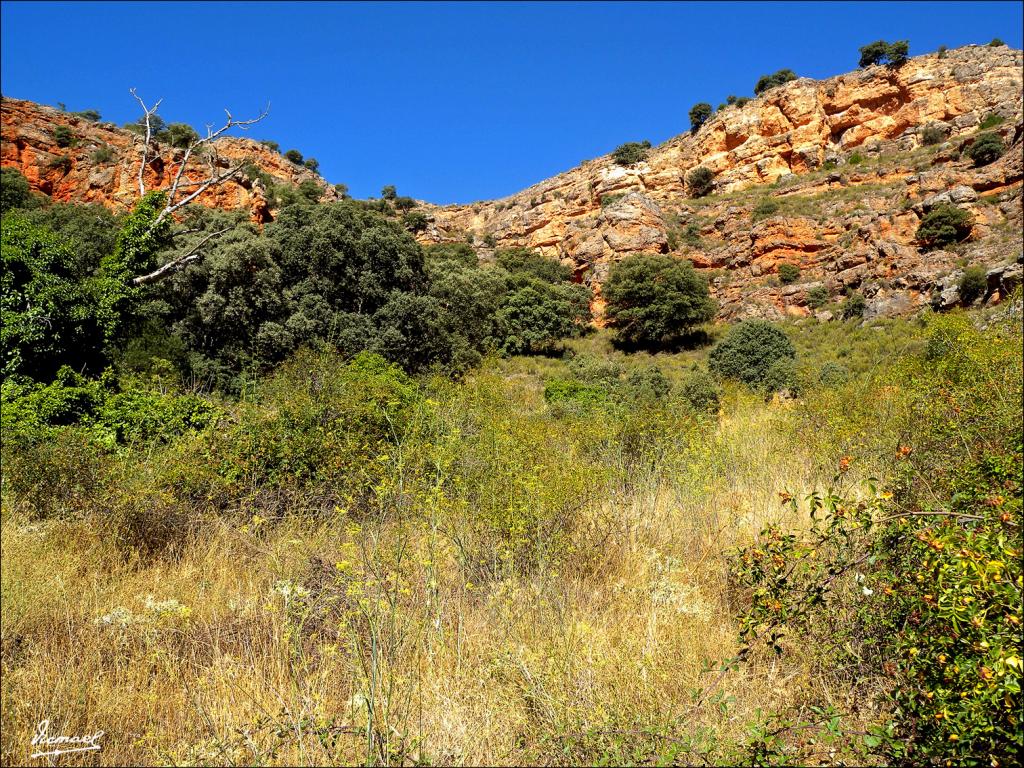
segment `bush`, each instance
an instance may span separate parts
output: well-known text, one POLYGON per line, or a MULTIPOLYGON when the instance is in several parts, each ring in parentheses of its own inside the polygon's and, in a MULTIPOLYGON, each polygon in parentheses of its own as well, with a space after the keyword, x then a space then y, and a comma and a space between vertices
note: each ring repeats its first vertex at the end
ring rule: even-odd
POLYGON ((334 188, 336 193, 340 198, 344 199, 349 197, 349 189, 347 185, 343 183, 335 183, 334 188))
POLYGON ((400 196, 394 199, 393 205, 400 211, 407 212, 416 207, 417 205, 416 201, 412 198, 407 196, 400 196))
POLYGON ((495 330, 494 334, 495 346, 505 354, 532 354, 549 352, 560 339, 582 335, 591 317, 589 306, 592 293, 582 285, 564 284, 548 284, 536 279, 527 279, 503 300, 494 317, 495 330))
POLYGON ((829 302, 830 298, 828 290, 823 286, 816 286, 808 291, 806 301, 808 306, 814 309, 818 309, 825 305, 829 302))
POLYGON ((759 95, 773 88, 791 81, 797 79, 797 75, 791 69, 781 69, 770 75, 764 75, 759 78, 754 88, 755 95, 759 95))
POLYGON ((554 379, 546 383, 544 389, 544 398, 549 403, 566 403, 585 408, 607 404, 609 397, 608 390, 600 386, 585 384, 576 380, 554 379))
POLYGON ((48 170, 61 172, 63 174, 69 173, 73 164, 71 158, 66 155, 57 155, 47 162, 46 167, 48 170))
POLYGON ((824 364, 819 372, 818 381, 820 385, 827 387, 837 387, 847 382, 850 377, 850 371, 843 365, 833 361, 829 361, 824 364))
POLYGON ((385 200, 392 201, 397 200, 397 188, 393 185, 387 185, 382 188, 381 193, 381 198, 385 200))
POLYGON ((687 175, 686 180, 688 191, 691 197, 696 198, 705 196, 711 192, 713 187, 714 173, 708 168, 703 166, 699 166, 687 175))
POLYGON ((905 63, 908 57, 909 45, 908 41, 898 41, 890 44, 883 40, 879 40, 859 48, 860 55, 859 66, 864 67, 880 64, 887 64, 893 67, 897 67, 905 63))
POLYGON ((939 59, 945 58, 948 48, 946 45, 940 45, 937 50, 937 54, 939 59))
POLYGON ((73 145, 76 142, 74 136, 68 127, 60 125, 54 128, 53 133, 54 139, 59 147, 66 148, 73 145))
POLYGON ((854 166, 858 165, 862 163, 864 159, 862 155, 858 151, 854 151, 849 157, 847 161, 849 165, 854 166))
POLYGON ((403 226, 410 231, 416 233, 426 230, 429 225, 429 219, 426 214, 420 211, 413 211, 406 214, 402 220, 403 226))
POLYGON ((966 240, 970 236, 973 224, 973 218, 969 212, 950 204, 937 205, 923 217, 916 233, 917 239, 928 249, 936 248, 966 240))
POLYGON ((510 249, 500 249, 494 254, 497 265, 506 270, 515 277, 521 276, 535 279, 551 284, 569 281, 572 277, 572 269, 556 259, 543 256, 529 248, 514 248, 510 249))
POLYGON ((691 373, 680 385, 679 394, 692 410, 703 413, 717 413, 720 406, 720 400, 719 393, 712 376, 702 368, 691 373))
POLYGON ((760 200, 753 209, 752 214, 752 221, 755 222, 768 217, 776 213, 779 209, 779 203, 771 197, 765 197, 760 200))
POLYGON ((784 392, 794 395, 798 393, 799 387, 795 361, 790 358, 781 358, 770 365, 760 383, 760 387, 765 393, 784 392))
POLYGON ((613 265, 601 292, 606 301, 606 324, 616 331, 616 343, 654 349, 669 347, 677 343, 696 326, 713 318, 717 309, 715 302, 710 298, 706 280, 696 272, 688 261, 665 256, 630 256, 613 265))
MULTIPOLYGON (((712 372, 722 377, 735 379, 755 388, 762 388, 768 379, 769 373, 777 362, 784 359, 796 359, 796 349, 784 332, 774 325, 764 320, 755 319, 744 321, 731 327, 727 334, 712 350, 709 357, 709 367, 712 372)), ((783 373, 780 369, 772 373, 774 382, 783 373)))
POLYGON ((303 156, 297 149, 290 149, 284 153, 284 157, 292 163, 296 165, 302 165, 304 161, 303 156))
POLYGON ((259 143, 274 152, 280 152, 280 146, 278 142, 270 140, 260 140, 259 143))
POLYGON ((22 208, 27 206, 32 200, 31 188, 26 178, 16 169, 9 167, 3 167, 0 171, 0 214, 4 213, 13 208, 22 208))
POLYGON ((988 45, 988 47, 997 47, 1006 46, 1006 42, 997 37, 992 39, 988 45))
POLYGON ((166 134, 166 139, 168 143, 177 148, 181 149, 185 149, 195 142, 199 140, 199 135, 190 125, 183 123, 172 123, 167 127, 166 134))
POLYGON ((936 145, 942 143, 946 138, 946 132, 941 128, 934 125, 928 125, 922 130, 920 135, 922 144, 926 146, 936 145))
POLYGON ((986 271, 983 267, 976 265, 966 268, 960 279, 958 286, 961 299, 965 304, 970 304, 986 294, 988 286, 986 271))
POLYGON ((101 114, 95 110, 86 110, 82 111, 74 112, 72 114, 77 117, 84 119, 90 122, 99 122, 101 118, 101 114))
POLYGON ((791 284, 795 282, 800 278, 801 272, 799 267, 795 265, 787 263, 784 263, 778 266, 778 274, 780 279, 783 284, 791 284))
POLYGON ((112 148, 106 145, 105 145, 98 148, 91 153, 90 156, 91 161, 97 164, 104 164, 110 162, 114 157, 114 152, 112 148))
POLYGON ((995 133, 986 133, 979 136, 966 151, 967 156, 971 159, 976 167, 980 167, 992 163, 1004 154, 1005 148, 1001 137, 995 133))
POLYGON ((615 163, 625 166, 632 165, 644 161, 651 146, 650 142, 645 140, 641 142, 631 142, 618 146, 612 153, 612 158, 615 163))
POLYGON ((1003 116, 997 113, 990 113, 979 123, 979 130, 983 131, 995 127, 1004 123, 1005 119, 1003 116))
POLYGON ((691 132, 696 133, 712 115, 712 108, 710 104, 702 102, 694 105, 689 112, 689 117, 691 124, 691 132))
POLYGON ((864 298, 860 293, 854 292, 848 296, 842 307, 841 315, 844 320, 848 320, 862 318, 866 309, 866 302, 864 298))
POLYGON ((304 159, 303 165, 305 168, 315 173, 317 173, 319 169, 319 162, 316 158, 311 157, 304 159))

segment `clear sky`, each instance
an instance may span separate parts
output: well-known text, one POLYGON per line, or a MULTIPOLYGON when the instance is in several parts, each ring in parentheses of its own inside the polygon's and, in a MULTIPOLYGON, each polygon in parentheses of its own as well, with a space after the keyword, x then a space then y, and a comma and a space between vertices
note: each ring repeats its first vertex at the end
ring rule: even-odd
POLYGON ((855 69, 860 46, 877 39, 909 39, 911 55, 1001 38, 1016 49, 1022 47, 1022 2, 690 3, 238 3, 2 2, 2 94, 77 110, 95 109, 119 125, 140 114, 127 89, 133 86, 149 101, 163 96, 162 117, 200 126, 221 119, 225 105, 237 116, 254 115, 269 100, 271 116, 249 133, 316 157, 327 180, 346 183, 356 197, 377 196, 384 184, 396 184, 400 193, 442 204, 503 197, 631 140, 662 141, 688 129, 688 109, 698 100, 717 105, 729 94, 750 95, 758 76, 786 66, 803 76, 822 78, 855 69))

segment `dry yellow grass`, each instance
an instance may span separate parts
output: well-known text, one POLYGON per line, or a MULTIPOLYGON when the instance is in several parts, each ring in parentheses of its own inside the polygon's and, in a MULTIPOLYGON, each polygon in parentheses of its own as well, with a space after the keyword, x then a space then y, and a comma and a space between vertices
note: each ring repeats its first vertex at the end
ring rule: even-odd
MULTIPOLYGON (((784 671, 766 656, 724 676, 717 691, 730 703, 722 708, 711 695, 695 705, 694 692, 716 677, 706 666, 729 658, 736 650, 736 629, 723 555, 785 513, 778 496, 784 490, 802 494, 829 481, 814 448, 793 429, 798 414, 792 404, 769 405, 735 391, 720 422, 689 449, 663 456, 662 465, 583 505, 569 532, 572 555, 515 576, 475 584, 443 530, 445 497, 415 494, 410 515, 354 522, 340 512, 331 520, 251 521, 243 527, 212 519, 174 556, 128 559, 87 520, 30 522, 7 509, 2 519, 3 655, 3 764, 29 762, 33 729, 46 717, 65 735, 103 730, 102 751, 61 757, 61 764, 229 764, 422 763, 441 764, 627 763, 662 754, 686 763, 690 747, 714 756, 742 740, 757 710, 776 710, 806 686, 834 684, 801 672, 800 649, 792 649, 784 671)), ((523 407, 543 408, 535 386, 527 380, 510 397, 523 407)), ((842 681, 835 681, 834 697, 842 698, 842 681)))

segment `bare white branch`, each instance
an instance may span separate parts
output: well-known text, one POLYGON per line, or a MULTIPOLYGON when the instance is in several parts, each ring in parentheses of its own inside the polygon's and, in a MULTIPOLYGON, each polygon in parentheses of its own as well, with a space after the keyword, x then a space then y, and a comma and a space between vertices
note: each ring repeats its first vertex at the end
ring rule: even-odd
POLYGON ((187 252, 147 274, 133 278, 131 282, 134 287, 157 281, 182 268, 189 263, 196 261, 203 255, 199 252, 210 240, 231 230, 230 227, 209 234, 195 245, 187 252))
POLYGON ((162 98, 157 101, 152 108, 147 108, 143 100, 138 95, 135 88, 131 88, 130 92, 134 98, 138 101, 144 112, 146 132, 144 141, 143 154, 139 170, 138 181, 140 198, 145 195, 144 175, 144 171, 148 161, 148 151, 152 135, 150 117, 155 114, 162 100, 162 98))

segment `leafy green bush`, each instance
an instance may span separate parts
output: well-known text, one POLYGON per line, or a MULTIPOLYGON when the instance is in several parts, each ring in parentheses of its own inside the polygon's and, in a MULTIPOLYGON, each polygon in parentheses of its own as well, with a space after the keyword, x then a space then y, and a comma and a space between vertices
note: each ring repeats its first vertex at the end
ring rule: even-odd
POLYGON ((92 109, 70 113, 74 116, 82 118, 90 122, 99 122, 101 118, 101 114, 97 111, 92 109))
POLYGON ((689 117, 691 125, 691 132, 696 133, 712 115, 712 109, 711 105, 705 102, 701 102, 694 105, 689 112, 689 117))
POLYGON ((717 309, 715 302, 710 298, 706 280, 696 272, 688 261, 665 256, 630 256, 613 265, 601 292, 607 302, 605 314, 607 326, 615 330, 617 343, 630 346, 658 349, 676 344, 699 324, 712 319, 717 309))
POLYGON ((986 133, 981 135, 970 145, 966 151, 967 156, 971 159, 976 167, 980 167, 992 163, 1004 154, 1005 148, 1001 137, 995 133, 986 133))
POLYGON ((429 225, 429 219, 426 214, 420 211, 413 211, 406 214, 402 220, 403 226, 408 230, 415 233, 425 230, 429 225))
POLYGON ((967 267, 961 277, 958 285, 960 296, 963 302, 967 304, 973 303, 976 299, 982 297, 986 293, 988 285, 986 271, 982 266, 975 265, 967 267))
POLYGON ((847 160, 848 164, 854 166, 858 165, 862 163, 864 159, 862 155, 857 151, 853 151, 850 155, 847 160))
POLYGON ((703 166, 699 166, 687 175, 686 180, 689 195, 694 198, 702 197, 707 195, 712 191, 713 187, 714 173, 708 168, 703 166))
POLYGON ((826 387, 834 387, 839 386, 847 382, 851 376, 849 370, 843 365, 833 361, 828 361, 822 367, 819 373, 818 380, 819 384, 826 387))
POLYGON ((90 156, 91 161, 97 164, 105 164, 110 162, 114 157, 114 150, 109 146, 105 145, 98 148, 91 153, 90 156))
POLYGON ((795 360, 786 356, 777 360, 770 365, 760 383, 760 387, 765 393, 786 392, 794 396, 799 390, 799 384, 795 360))
POLYGON ((830 298, 828 290, 823 286, 818 285, 809 290, 807 294, 807 305, 813 309, 818 309, 825 305, 829 302, 830 298))
POLYGON ((556 283, 569 281, 572 277, 572 269, 568 266, 553 258, 543 256, 535 251, 528 248, 498 249, 495 254, 495 260, 498 265, 513 275, 534 278, 547 283, 556 283))
POLYGON ((1006 46, 1006 42, 997 37, 992 39, 988 45, 988 47, 997 47, 1006 46))
POLYGON ((687 376, 679 387, 679 393, 685 402, 695 411, 705 413, 717 413, 720 406, 720 396, 713 377, 702 369, 698 369, 687 376))
POLYGON ((0 171, 0 214, 4 213, 13 208, 22 208, 27 206, 32 199, 31 188, 26 178, 16 169, 9 167, 3 167, 0 171))
POLYGON ((755 222, 773 215, 779 210, 779 203, 774 199, 770 197, 764 197, 757 203, 753 209, 751 219, 755 222))
POLYGON ((182 149, 185 149, 193 143, 199 140, 199 135, 190 125, 183 123, 171 123, 166 130, 166 141, 174 147, 182 149))
POLYGON ((930 249, 964 241, 970 236, 973 225, 973 218, 969 212, 950 204, 942 204, 934 207, 923 217, 916 233, 917 240, 921 242, 924 247, 930 249))
POLYGON ((780 280, 783 284, 791 284, 795 282, 800 278, 801 272, 800 268, 795 265, 787 263, 779 264, 778 273, 780 280))
POLYGON ((731 327, 726 335, 712 350, 709 357, 709 367, 712 372, 722 377, 735 379, 755 388, 764 388, 767 383, 772 384, 786 373, 780 369, 773 371, 773 367, 779 360, 796 358, 796 349, 784 332, 774 325, 764 320, 746 320, 731 327), (770 372, 773 379, 768 379, 770 372))
POLYGON ((284 157, 292 163, 296 165, 302 165, 304 161, 302 153, 295 149, 290 149, 284 153, 284 157))
POLYGON ((393 201, 397 199, 397 188, 393 185, 387 185, 382 188, 381 193, 381 198, 385 200, 393 201))
POLYGON ((303 165, 305 168, 315 173, 319 172, 319 161, 315 158, 309 157, 304 159, 303 165))
POLYGON ((1001 115, 997 113, 990 113, 981 121, 978 127, 980 130, 984 131, 1002 124, 1005 122, 1005 118, 1001 115))
POLYGON ((926 146, 932 146, 942 143, 946 138, 946 134, 944 130, 937 126, 933 125, 928 125, 922 130, 920 135, 922 144, 926 146))
POLYGON ((624 399, 632 403, 652 403, 668 396, 672 390, 672 384, 660 368, 656 364, 633 369, 626 378, 624 390, 624 399))
POLYGON ((841 315, 844 320, 848 320, 862 318, 866 309, 866 301, 861 293, 853 292, 847 297, 842 306, 841 315))
POLYGON ((860 57, 858 66, 865 67, 880 64, 887 64, 893 67, 901 66, 908 58, 909 45, 907 41, 898 41, 890 44, 883 40, 879 40, 859 48, 860 57))
POLYGON ((582 285, 545 283, 538 279, 528 279, 517 282, 521 285, 506 297, 494 316, 496 342, 499 349, 506 354, 542 353, 552 350, 559 340, 580 335, 586 330, 586 324, 591 318, 590 307, 591 292, 582 285))
POLYGON ((790 69, 781 69, 769 75, 764 75, 759 78, 754 88, 755 95, 759 95, 773 88, 784 84, 793 80, 797 79, 797 75, 790 69))
POLYGON ((603 405, 609 401, 609 392, 601 386, 586 384, 576 380, 552 379, 545 384, 544 391, 544 398, 549 403, 570 403, 576 406, 586 408, 603 405))
POLYGON ((625 166, 632 165, 644 161, 651 146, 650 142, 646 140, 642 142, 629 142, 621 145, 612 152, 612 158, 615 163, 625 166))
POLYGON ((59 147, 66 148, 72 146, 75 141, 75 137, 67 126, 59 125, 54 128, 53 133, 54 139, 59 147))
POLYGON ((280 152, 280 146, 278 142, 270 140, 262 140, 258 143, 275 152, 280 152))

